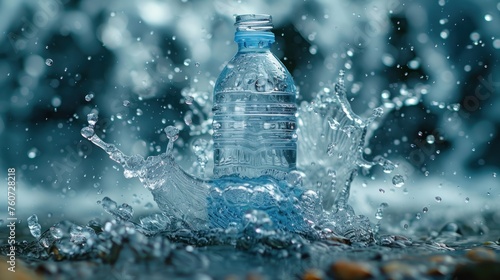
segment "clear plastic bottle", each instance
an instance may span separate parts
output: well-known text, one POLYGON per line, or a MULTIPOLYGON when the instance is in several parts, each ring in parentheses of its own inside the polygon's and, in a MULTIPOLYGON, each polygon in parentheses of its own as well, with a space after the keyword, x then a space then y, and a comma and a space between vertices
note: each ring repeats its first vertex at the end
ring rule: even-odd
POLYGON ((214 89, 214 99, 213 106, 214 118, 213 122, 214 156, 214 174, 216 178, 233 175, 245 178, 255 178, 265 175, 270 175, 278 179, 283 179, 287 173, 295 169, 296 165, 296 112, 297 108, 295 103, 297 91, 291 75, 283 64, 270 52, 270 46, 275 40, 274 34, 270 31, 273 27, 271 15, 261 15, 249 14, 236 16, 236 25, 235 41, 238 45, 238 52, 228 63, 219 76, 214 89))

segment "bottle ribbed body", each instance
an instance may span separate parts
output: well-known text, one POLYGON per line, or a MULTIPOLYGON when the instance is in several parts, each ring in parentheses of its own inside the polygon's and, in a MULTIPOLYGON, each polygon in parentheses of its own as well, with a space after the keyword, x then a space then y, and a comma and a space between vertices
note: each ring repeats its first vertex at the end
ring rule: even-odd
POLYGON ((220 75, 215 85, 213 106, 214 176, 219 177, 233 175, 242 177, 253 178, 265 175, 271 175, 277 178, 282 178, 289 172, 295 169, 296 163, 296 88, 290 74, 284 66, 270 51, 269 46, 274 40, 274 36, 269 30, 270 21, 264 16, 245 15, 237 17, 237 31, 234 38, 239 47, 238 53, 231 59, 220 75))

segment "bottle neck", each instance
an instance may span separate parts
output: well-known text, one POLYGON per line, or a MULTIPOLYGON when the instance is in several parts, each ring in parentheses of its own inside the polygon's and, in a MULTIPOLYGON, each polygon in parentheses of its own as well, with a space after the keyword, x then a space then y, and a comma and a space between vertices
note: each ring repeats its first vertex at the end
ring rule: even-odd
POLYGON ((267 51, 271 48, 271 44, 275 42, 275 37, 274 33, 266 31, 236 31, 234 40, 238 45, 238 52, 255 51, 267 51))

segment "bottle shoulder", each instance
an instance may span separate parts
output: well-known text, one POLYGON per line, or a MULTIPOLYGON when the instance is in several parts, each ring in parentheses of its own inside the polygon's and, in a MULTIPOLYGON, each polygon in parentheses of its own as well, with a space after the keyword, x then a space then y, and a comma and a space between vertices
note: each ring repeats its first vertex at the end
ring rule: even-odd
POLYGON ((261 52, 238 52, 227 64, 219 76, 215 85, 215 92, 228 91, 246 91, 269 92, 276 91, 287 92, 295 94, 297 90, 292 77, 287 69, 280 60, 269 51, 263 51, 261 52))

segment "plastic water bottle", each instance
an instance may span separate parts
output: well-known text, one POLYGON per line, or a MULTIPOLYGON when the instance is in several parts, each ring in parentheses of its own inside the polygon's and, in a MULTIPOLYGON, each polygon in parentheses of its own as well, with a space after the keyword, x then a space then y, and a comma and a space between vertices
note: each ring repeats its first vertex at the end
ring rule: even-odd
POLYGON ((227 64, 219 76, 214 89, 213 113, 214 165, 214 174, 216 178, 233 175, 245 178, 255 178, 265 175, 270 175, 278 179, 283 179, 287 173, 295 169, 296 165, 296 112, 297 108, 295 103, 297 91, 291 75, 283 64, 270 51, 271 44, 276 40, 272 31, 272 19, 270 15, 249 14, 236 16, 236 31, 234 40, 238 45, 238 52, 227 64))

